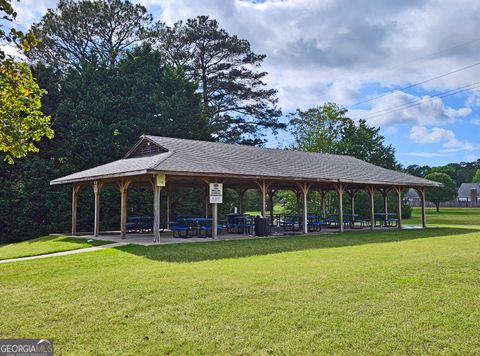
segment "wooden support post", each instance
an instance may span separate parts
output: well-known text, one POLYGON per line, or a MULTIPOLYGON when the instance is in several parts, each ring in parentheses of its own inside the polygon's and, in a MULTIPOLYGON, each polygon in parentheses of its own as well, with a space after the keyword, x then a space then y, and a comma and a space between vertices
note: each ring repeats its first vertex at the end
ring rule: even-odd
POLYGON ((262 181, 261 194, 261 213, 262 217, 266 218, 266 197, 267 189, 265 181, 262 181))
POLYGON ((160 242, 160 201, 161 187, 155 184, 153 188, 154 192, 153 207, 153 231, 154 237, 153 241, 156 242, 160 242))
POLYGON ((270 218, 271 224, 273 224, 274 220, 274 200, 277 190, 272 189, 268 189, 268 198, 269 202, 270 218))
MULTIPOLYGON (((211 205, 212 217, 212 238, 215 239, 219 239, 218 234, 218 203, 209 203, 211 205)), ((205 183, 207 184, 208 190, 208 202, 210 201, 210 182, 208 179, 204 179, 205 183)), ((215 178, 213 182, 214 183, 221 183, 215 178)))
POLYGON ((100 226, 100 194, 102 186, 102 182, 94 181, 94 185, 93 186, 95 203, 94 210, 94 235, 95 237, 99 236, 100 226))
POLYGON ((386 192, 383 194, 384 208, 384 213, 387 214, 388 214, 388 192, 386 192))
POLYGON ((303 232, 308 235, 308 187, 307 190, 303 194, 303 232))
POLYGON ((321 198, 321 211, 323 219, 327 218, 326 217, 326 191, 321 190, 323 191, 320 192, 321 198))
POLYGON ((421 200, 421 205, 422 223, 422 227, 425 228, 427 227, 426 222, 426 218, 425 199, 425 187, 421 187, 417 190, 420 196, 421 200))
POLYGON ((205 189, 205 217, 208 218, 210 214, 210 210, 209 195, 209 184, 207 181, 207 185, 205 189))
POLYGON ((388 188, 379 189, 380 193, 381 192, 383 198, 384 212, 386 214, 388 214, 388 195, 390 191, 390 189, 388 188))
POLYGON ((310 189, 312 184, 310 183, 302 182, 304 183, 296 183, 299 187, 303 197, 303 207, 302 211, 303 215, 303 232, 308 235, 308 193, 310 189))
POLYGON ((170 228, 171 214, 171 200, 173 191, 170 189, 166 189, 166 228, 168 229, 170 228))
POLYGON ((73 183, 72 194, 72 221, 71 232, 72 236, 78 235, 77 234, 77 215, 78 195, 81 186, 78 184, 73 183))
POLYGON ((391 189, 389 188, 380 188, 379 190, 381 193, 383 198, 384 212, 385 216, 384 221, 384 226, 386 226, 389 224, 387 223, 388 217, 388 195, 391 189))
POLYGON ((299 212, 301 204, 301 197, 302 193, 301 188, 300 190, 296 190, 294 191, 296 198, 297 203, 296 210, 298 212, 299 212))
POLYGON ((352 219, 354 222, 355 218, 355 195, 354 193, 351 197, 351 205, 352 219))
POLYGON ((372 231, 374 230, 375 222, 375 207, 374 203, 375 189, 373 186, 368 186, 367 189, 369 195, 370 201, 370 221, 371 225, 370 227, 372 231))
POLYGON ((266 218, 266 197, 267 191, 269 187, 270 183, 266 184, 268 183, 264 180, 263 180, 260 182, 256 181, 257 185, 259 186, 260 196, 261 213, 262 217, 266 218))
POLYGON ((352 189, 348 191, 348 193, 350 198, 351 204, 351 209, 352 221, 355 221, 355 197, 358 191, 356 189, 352 189))
POLYGON ((127 214, 127 208, 128 192, 128 188, 131 182, 131 180, 127 179, 123 179, 116 183, 118 184, 117 185, 121 195, 121 207, 120 232, 120 236, 122 239, 126 238, 126 234, 127 214))
POLYGON ((338 200, 339 208, 338 215, 339 231, 342 232, 344 231, 343 220, 343 195, 345 188, 343 184, 341 183, 339 183, 335 185, 338 195, 338 200))
POLYGON ((402 187, 395 187, 395 190, 397 194, 397 211, 398 225, 398 229, 401 229, 402 227, 402 187))
POLYGON ((244 195, 246 191, 246 189, 241 188, 238 190, 239 200, 239 211, 237 211, 241 214, 243 214, 244 210, 244 195))
POLYGON ((121 195, 121 222, 120 220, 121 226, 121 238, 124 239, 126 238, 126 233, 127 213, 127 207, 128 193, 126 189, 120 191, 121 195))
POLYGON ((214 239, 218 239, 218 204, 216 203, 212 203, 212 238, 214 239))

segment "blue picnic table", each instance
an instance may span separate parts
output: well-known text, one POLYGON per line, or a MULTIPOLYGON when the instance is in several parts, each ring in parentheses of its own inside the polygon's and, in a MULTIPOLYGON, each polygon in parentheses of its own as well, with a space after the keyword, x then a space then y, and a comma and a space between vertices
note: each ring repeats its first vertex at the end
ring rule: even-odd
POLYGON ((212 235, 212 218, 198 217, 179 217, 174 221, 169 224, 174 237, 180 237, 184 238, 189 237, 208 237, 212 235))
POLYGON ((397 214, 393 213, 375 213, 375 224, 376 226, 378 221, 379 225, 377 226, 382 226, 386 227, 397 226, 398 222, 397 214))

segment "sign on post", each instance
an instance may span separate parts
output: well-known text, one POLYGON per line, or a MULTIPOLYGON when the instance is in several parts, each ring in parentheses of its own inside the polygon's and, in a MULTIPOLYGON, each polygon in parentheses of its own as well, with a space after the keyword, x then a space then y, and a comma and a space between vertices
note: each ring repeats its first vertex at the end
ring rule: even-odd
POLYGON ((93 189, 96 194, 98 191, 98 181, 94 181, 93 184, 93 189))
POLYGON ((223 203, 223 184, 221 183, 210 183, 209 186, 209 202, 213 204, 216 203, 223 203))
POLYGON ((156 186, 159 187, 164 187, 166 184, 166 175, 165 175, 160 174, 156 176, 156 186))

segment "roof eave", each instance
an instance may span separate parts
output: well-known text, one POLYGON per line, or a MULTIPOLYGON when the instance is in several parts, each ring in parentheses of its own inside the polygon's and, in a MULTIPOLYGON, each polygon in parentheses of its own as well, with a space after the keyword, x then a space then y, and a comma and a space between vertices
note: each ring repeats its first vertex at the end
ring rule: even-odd
POLYGON ((127 177, 146 174, 149 172, 146 170, 135 170, 137 171, 124 172, 112 174, 101 175, 70 179, 58 178, 54 180, 50 181, 50 185, 62 185, 66 184, 86 182, 98 180, 103 179, 108 179, 124 177, 129 176, 127 177))
POLYGON ((228 174, 223 173, 201 172, 187 172, 168 170, 158 170, 150 169, 145 173, 153 174, 161 172, 162 173, 166 173, 174 175, 178 175, 202 177, 210 176, 213 177, 219 177, 246 179, 260 179, 279 180, 302 181, 312 181, 317 182, 338 183, 357 184, 372 185, 389 185, 394 186, 417 187, 435 187, 444 186, 440 183, 431 181, 427 181, 426 183, 402 182, 397 183, 395 182, 373 181, 352 180, 304 177, 284 176, 280 177, 278 176, 256 175, 228 174))
POLYGON ((60 178, 50 181, 50 185, 61 185, 66 184, 86 182, 103 179, 110 179, 149 174, 165 173, 173 175, 197 177, 219 177, 245 179, 261 179, 291 181, 307 181, 314 182, 356 184, 366 185, 387 186, 421 187, 443 187, 442 183, 430 181, 422 182, 397 182, 375 181, 336 179, 304 177, 285 176, 281 177, 277 176, 257 175, 227 174, 223 173, 201 172, 187 172, 168 170, 144 169, 142 170, 138 170, 111 174, 97 175, 79 178, 68 179, 60 178))

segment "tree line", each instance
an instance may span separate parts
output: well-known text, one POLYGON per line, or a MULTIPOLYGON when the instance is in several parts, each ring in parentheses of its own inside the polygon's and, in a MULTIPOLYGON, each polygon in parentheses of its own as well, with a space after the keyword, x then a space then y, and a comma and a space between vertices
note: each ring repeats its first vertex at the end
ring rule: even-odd
POLYGON ((426 195, 427 200, 434 203, 438 212, 442 202, 453 200, 458 197, 458 189, 462 183, 480 183, 480 159, 475 162, 448 163, 447 165, 431 167, 427 165, 423 166, 415 165, 411 165, 405 168, 406 172, 412 175, 440 182, 445 186, 442 188, 432 188, 427 190, 426 195))
POLYGON ((436 166, 432 167, 427 165, 422 166, 416 165, 410 165, 405 168, 405 172, 415 176, 421 177, 425 177, 432 173, 441 173, 445 174, 451 178, 454 182, 458 188, 462 183, 480 183, 480 159, 476 160, 478 161, 472 162, 451 163, 441 166, 436 166))
MULTIPOLYGON (((387 168, 400 169, 393 147, 386 144, 378 128, 369 126, 365 121, 357 122, 348 117, 347 111, 334 102, 284 115, 278 105, 277 91, 266 84, 267 73, 260 68, 266 56, 252 51, 249 41, 226 32, 215 19, 203 16, 170 25, 154 21, 144 6, 121 0, 60 0, 55 8, 49 10, 26 34, 15 30, 9 34, 0 27, 1 42, 14 42, 25 56, 26 63, 0 53, 0 85, 12 92, 8 100, 4 95, 0 102, 0 118, 2 125, 0 139, 0 241, 24 239, 54 231, 66 231, 70 227, 70 187, 49 187, 49 180, 121 158, 142 134, 148 134, 240 144, 264 145, 267 131, 289 130, 295 139, 291 149, 350 155, 387 168)), ((102 195, 102 220, 107 226, 118 227, 118 191, 106 189, 102 195)), ((92 192, 85 190, 79 196, 79 229, 88 229, 93 218, 92 192)), ((179 209, 201 210, 203 196, 187 191, 177 193, 174 204, 179 209)), ((150 214, 150 192, 135 187, 132 191, 132 209, 140 213, 150 214)), ((0 0, 0 11, 12 22, 16 14, 9 0, 0 0)), ((255 194, 247 194, 246 206, 254 206, 255 194)), ((225 209, 230 209, 232 204, 225 204, 225 209)))

